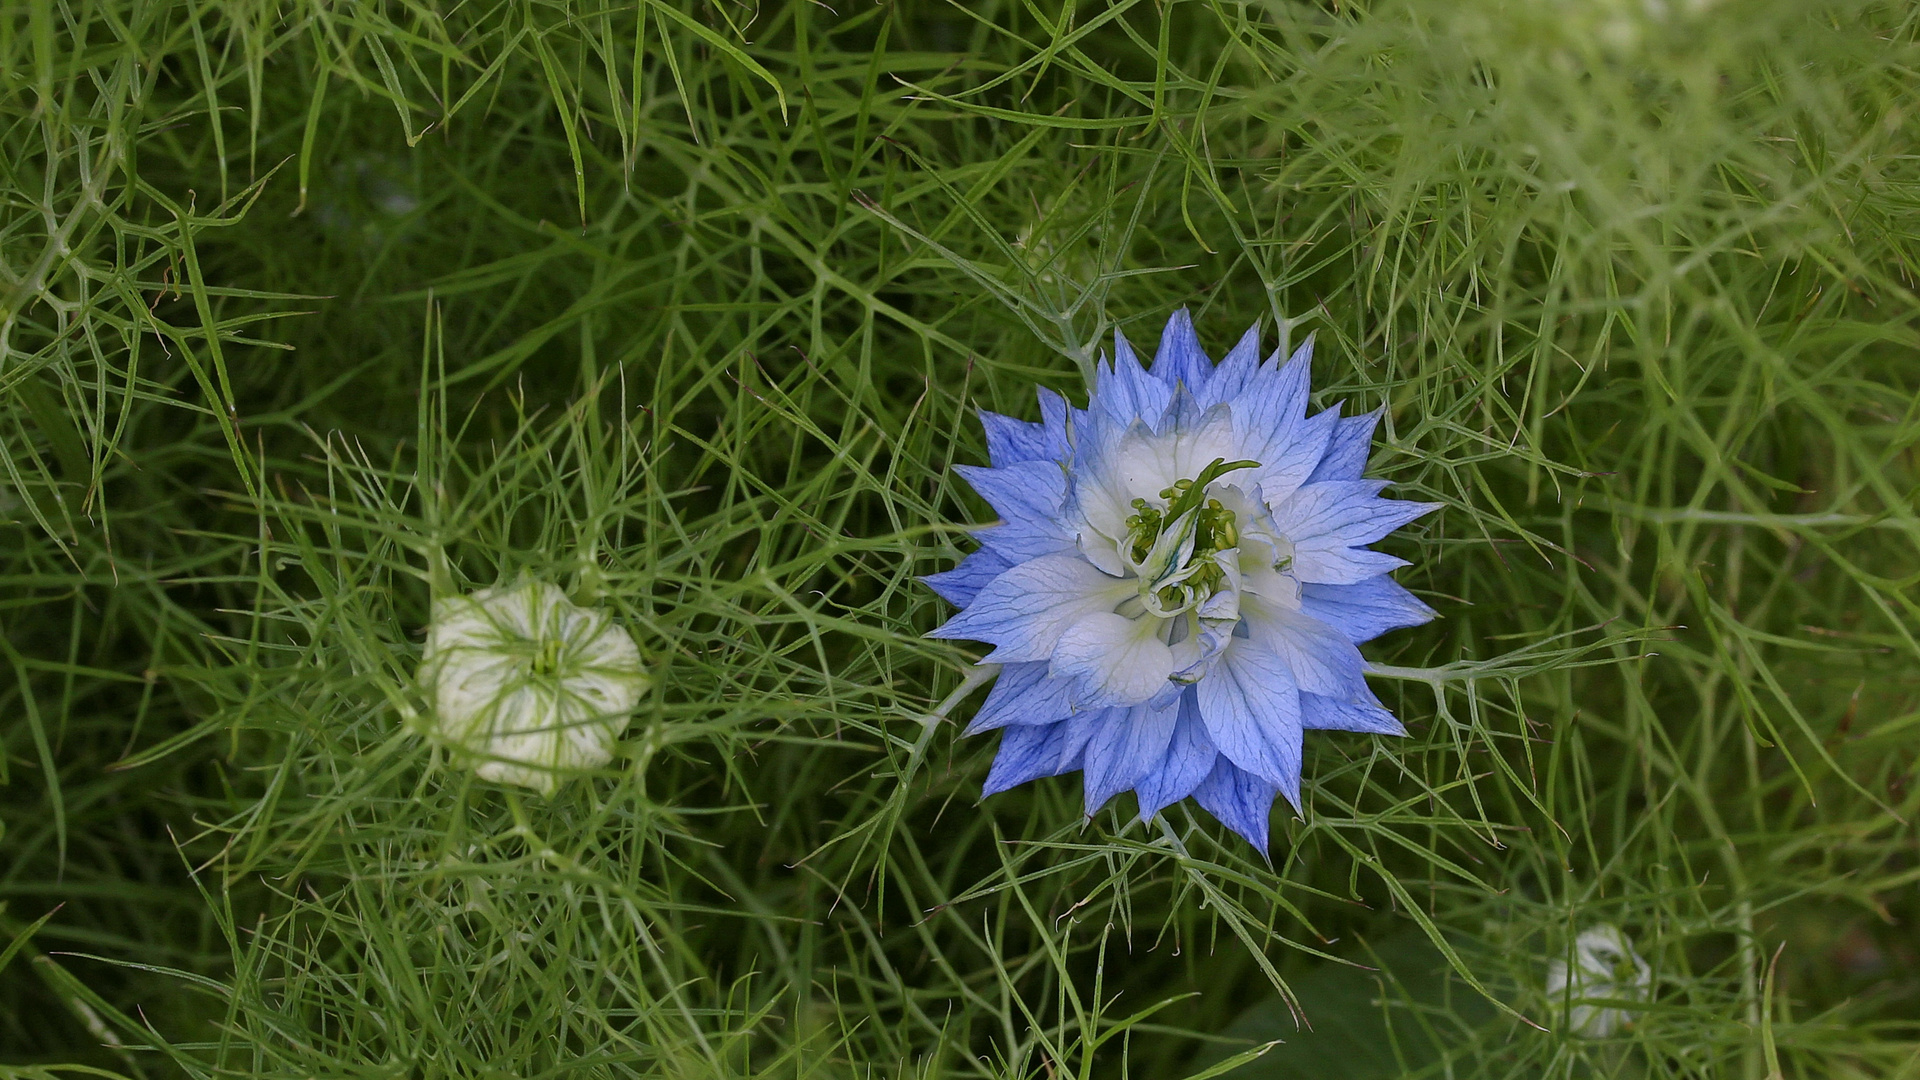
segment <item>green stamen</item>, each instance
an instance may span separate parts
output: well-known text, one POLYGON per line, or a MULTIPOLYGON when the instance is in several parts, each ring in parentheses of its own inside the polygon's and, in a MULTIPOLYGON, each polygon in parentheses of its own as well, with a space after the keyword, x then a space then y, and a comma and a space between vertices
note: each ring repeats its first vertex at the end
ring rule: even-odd
POLYGON ((1136 512, 1125 520, 1129 533, 1128 549, 1135 564, 1145 562, 1164 530, 1192 513, 1193 547, 1186 565, 1195 567, 1188 577, 1159 589, 1158 602, 1168 609, 1180 606, 1183 596, 1209 596, 1224 583, 1224 572, 1211 556, 1238 547, 1239 539, 1236 516, 1218 500, 1205 497, 1210 483, 1229 472, 1258 466, 1256 461, 1228 462, 1218 457, 1195 478, 1178 480, 1159 494, 1168 503, 1163 510, 1138 497, 1130 503, 1136 512))
POLYGON ((1164 513, 1165 520, 1172 521, 1177 520, 1184 514, 1200 506, 1207 488, 1213 481, 1230 472, 1248 468, 1258 467, 1259 463, 1249 460, 1226 462, 1224 458, 1217 458, 1192 480, 1180 480, 1171 488, 1161 491, 1161 497, 1171 500, 1164 513))
POLYGON ((542 677, 554 675, 559 668, 561 642, 557 639, 548 638, 541 642, 531 664, 531 674, 542 677))

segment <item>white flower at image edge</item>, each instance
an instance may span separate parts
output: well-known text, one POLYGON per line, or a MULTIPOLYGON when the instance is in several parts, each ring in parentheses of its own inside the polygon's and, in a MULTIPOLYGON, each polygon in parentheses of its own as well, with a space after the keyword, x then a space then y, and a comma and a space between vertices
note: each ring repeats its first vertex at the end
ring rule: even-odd
POLYGON ((432 703, 432 725, 435 733, 486 780, 531 787, 550 795, 569 773, 605 765, 635 706, 651 684, 633 637, 604 613, 574 604, 554 585, 534 581, 435 601, 418 678, 432 703))
POLYGON ((1627 1009, 1602 1003, 1647 1000, 1652 980, 1649 964, 1636 953, 1625 933, 1610 924, 1600 924, 1583 931, 1573 943, 1574 964, 1570 967, 1565 959, 1554 959, 1549 966, 1546 981, 1547 994, 1557 1009, 1563 1009, 1570 1032, 1588 1038, 1607 1038, 1632 1021, 1627 1009))

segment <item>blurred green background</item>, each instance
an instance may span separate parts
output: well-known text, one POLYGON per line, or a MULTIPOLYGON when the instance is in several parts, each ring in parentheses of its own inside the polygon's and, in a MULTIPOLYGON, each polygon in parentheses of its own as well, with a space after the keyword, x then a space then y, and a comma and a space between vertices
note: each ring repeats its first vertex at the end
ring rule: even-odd
POLYGON ((1170 1077, 1211 1075, 1279 1039, 1236 1077, 1920 1077, 1920 641, 1920 365, 1914 321, 1920 218, 1915 7, 1861 0, 1483 0, 879 3, 14 0, 0 4, 0 411, 0 1076, 1170 1077), (1035 383, 1075 396, 1116 328, 1144 349, 1183 305, 1216 355, 1256 321, 1269 348, 1317 336, 1316 401, 1387 410, 1371 471, 1447 509, 1387 544, 1441 620, 1367 647, 1410 739, 1310 738, 1304 815, 1278 810, 1271 862, 1188 808, 1143 827, 1125 798, 1087 822, 1073 776, 978 801, 995 737, 960 739, 950 694, 978 652, 920 639, 944 611, 912 577, 950 566, 988 513, 948 468, 985 459, 975 407, 1033 416, 1035 383), (473 781, 411 730, 428 561, 443 552, 463 588, 529 574, 594 593, 633 630, 658 677, 613 766, 546 799, 473 781), (1546 966, 1593 924, 1622 927, 1654 974, 1621 1031, 1583 1039, 1543 989, 1546 966))

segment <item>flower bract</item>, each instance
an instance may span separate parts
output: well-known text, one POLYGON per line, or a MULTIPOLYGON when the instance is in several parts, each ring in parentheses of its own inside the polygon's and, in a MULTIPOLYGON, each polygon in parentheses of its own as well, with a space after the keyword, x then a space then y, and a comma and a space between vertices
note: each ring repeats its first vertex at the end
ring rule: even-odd
POLYGON ((1299 808, 1303 730, 1338 730, 1400 735, 1405 730, 1368 690, 1357 645, 1394 628, 1424 623, 1435 613, 1387 575, 1405 561, 1366 547, 1438 505, 1380 498, 1385 482, 1361 478, 1379 413, 1342 418, 1337 409, 1307 414, 1311 341, 1284 362, 1279 352, 1261 362, 1256 327, 1216 365, 1205 353, 1185 310, 1171 317, 1149 369, 1117 334, 1114 358, 1099 369, 1086 410, 1042 389, 1038 423, 982 412, 992 466, 956 468, 1003 519, 976 532, 982 546, 955 569, 928 577, 929 585, 962 610, 932 636, 986 642, 1002 672, 967 732, 1004 731, 984 792, 989 795, 1040 777, 1082 770, 1087 814, 1122 791, 1134 790, 1142 820, 1188 796, 1264 851, 1275 794, 1299 808))
POLYGON ((531 582, 436 600, 418 678, 432 703, 432 723, 437 734, 488 780, 532 787, 550 795, 569 772, 605 765, 635 706, 650 684, 633 637, 604 613, 574 604, 554 585, 531 582))
POLYGON ((1580 933, 1573 944, 1573 965, 1558 957, 1550 962, 1546 982, 1547 994, 1557 1007, 1563 1007, 1569 1032, 1588 1038, 1606 1038, 1632 1021, 1627 1009, 1604 1002, 1638 1002, 1646 1000, 1652 982, 1650 966, 1634 950, 1626 934, 1610 924, 1598 924, 1580 933))

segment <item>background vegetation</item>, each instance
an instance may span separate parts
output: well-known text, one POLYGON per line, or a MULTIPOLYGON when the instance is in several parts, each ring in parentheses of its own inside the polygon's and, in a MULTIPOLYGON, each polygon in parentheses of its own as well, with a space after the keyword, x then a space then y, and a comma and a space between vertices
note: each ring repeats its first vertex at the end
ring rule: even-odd
POLYGON ((638 3, 15 0, 0 5, 0 668, 0 1076, 1173 1077, 1208 1073, 1286 1039, 1236 1076, 1919 1077, 1920 542, 1915 267, 1920 254, 1914 7, 1866 0, 1398 0, 638 3), (1311 738, 1304 816, 1279 811, 1271 863, 1196 811, 1142 826, 1125 800, 1085 822, 1074 777, 977 801, 994 738, 957 738, 968 649, 920 639, 944 613, 913 575, 949 567, 986 511, 948 467, 985 459, 976 406, 1032 416, 1034 383, 1074 395, 1116 327, 1142 348, 1181 304, 1217 350, 1257 319, 1271 346, 1317 334, 1317 400, 1387 410, 1373 471, 1448 509, 1391 543, 1441 620, 1368 647, 1411 739, 1311 738), (454 771, 409 727, 430 560, 443 556, 467 587, 533 573, 615 608, 659 674, 613 768, 545 800, 454 771), (1611 1039, 1577 1038, 1541 990, 1546 963, 1597 922, 1626 929, 1655 972, 1651 1000, 1611 1039))

